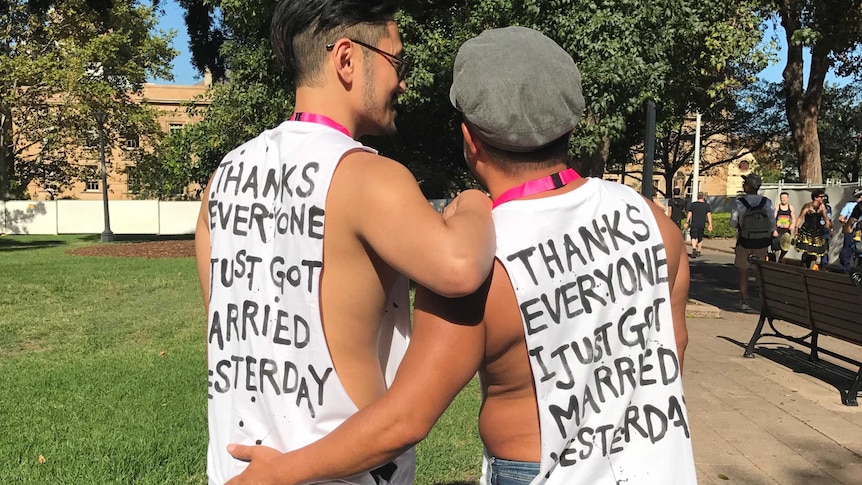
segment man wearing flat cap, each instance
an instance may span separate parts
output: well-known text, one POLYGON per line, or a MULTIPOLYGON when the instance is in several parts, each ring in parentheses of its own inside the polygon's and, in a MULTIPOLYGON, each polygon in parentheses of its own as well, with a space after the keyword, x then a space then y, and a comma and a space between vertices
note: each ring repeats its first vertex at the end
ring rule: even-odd
POLYGON ((738 270, 738 281, 740 296, 737 308, 742 311, 750 310, 747 300, 749 257, 753 256, 759 259, 766 259, 773 237, 777 237, 775 218, 775 212, 772 201, 768 198, 757 193, 763 182, 758 174, 752 173, 743 176, 743 195, 737 199, 735 208, 732 212, 730 225, 737 230, 737 242, 735 248, 735 265, 738 270), (755 214, 764 216, 755 221, 755 214), (764 217, 768 220, 763 221, 764 217))
POLYGON ((458 392, 479 372, 483 398, 478 427, 485 446, 483 482, 493 484, 688 484, 696 482, 689 427, 681 379, 683 354, 687 339, 684 310, 689 282, 688 264, 681 233, 659 208, 624 185, 579 176, 567 157, 568 141, 584 110, 580 73, 570 55, 549 38, 530 28, 511 27, 486 31, 461 47, 455 61, 450 100, 463 117, 464 154, 469 167, 491 194, 497 241, 496 261, 490 277, 475 295, 449 300, 418 287, 416 295, 413 339, 392 386, 378 402, 364 408, 321 441, 271 461, 275 483, 295 483, 348 476, 384 462, 422 439, 458 392))

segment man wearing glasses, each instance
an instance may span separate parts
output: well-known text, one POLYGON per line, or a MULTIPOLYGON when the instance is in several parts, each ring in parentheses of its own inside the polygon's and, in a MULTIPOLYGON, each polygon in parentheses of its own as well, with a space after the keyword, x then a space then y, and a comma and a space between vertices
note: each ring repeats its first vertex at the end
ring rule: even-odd
MULTIPOLYGON (((249 464, 229 455, 228 444, 259 445, 276 453, 294 450, 321 438, 360 409, 381 398, 395 374, 411 334, 407 277, 449 298, 474 292, 491 270, 495 244, 488 197, 479 191, 465 191, 440 215, 427 203, 410 171, 355 140, 365 135, 394 134, 397 99, 405 91, 409 67, 394 19, 395 3, 391 0, 284 0, 276 7, 272 24, 272 49, 296 82, 295 113, 284 123, 248 141, 225 156, 206 189, 196 232, 197 264, 207 313, 208 405, 209 441, 206 467, 210 484, 221 484, 244 471, 249 464)), ((411 448, 381 466, 348 479, 351 484, 412 484, 415 473, 411 448)))
MULTIPOLYGON (((844 230, 842 248, 839 254, 839 261, 840 265, 844 271, 850 271, 856 251, 855 237, 856 229, 855 224, 848 230, 844 230)), ((845 204, 841 210, 838 219, 842 224, 846 224, 849 220, 852 213, 857 204, 862 203, 862 188, 857 188, 853 194, 853 199, 845 204)))

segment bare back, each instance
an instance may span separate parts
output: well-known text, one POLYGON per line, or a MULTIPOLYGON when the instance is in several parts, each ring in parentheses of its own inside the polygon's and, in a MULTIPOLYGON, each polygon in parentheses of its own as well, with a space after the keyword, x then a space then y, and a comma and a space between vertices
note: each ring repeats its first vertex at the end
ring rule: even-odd
MULTIPOLYGON (((495 261, 485 308, 486 347, 484 361, 480 371, 484 400, 479 419, 480 433, 488 453, 493 456, 509 460, 538 462, 540 458, 540 438, 538 409, 520 311, 513 288, 505 269, 499 261, 495 261)), ((674 327, 680 364, 687 341, 684 315, 689 283, 689 269, 681 233, 658 205, 649 204, 658 224, 666 250, 674 327)))

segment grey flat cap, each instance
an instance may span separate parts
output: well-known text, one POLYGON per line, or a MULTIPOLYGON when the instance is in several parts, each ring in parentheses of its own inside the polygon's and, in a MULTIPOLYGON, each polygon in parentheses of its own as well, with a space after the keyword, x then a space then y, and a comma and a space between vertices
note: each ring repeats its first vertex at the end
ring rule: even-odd
POLYGON ((450 100, 454 107, 460 111, 474 132, 484 141, 500 149, 516 152, 528 152, 541 148, 573 130, 583 114, 585 105, 581 85, 581 76, 571 56, 555 42, 536 30, 516 26, 489 30, 463 44, 459 50, 455 60, 450 100))

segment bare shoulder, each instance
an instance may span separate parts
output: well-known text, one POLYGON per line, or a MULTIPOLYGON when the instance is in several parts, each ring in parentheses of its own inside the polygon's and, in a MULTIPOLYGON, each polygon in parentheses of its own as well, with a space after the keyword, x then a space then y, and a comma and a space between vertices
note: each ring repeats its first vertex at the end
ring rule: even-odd
POLYGON ((353 150, 344 155, 334 174, 327 203, 331 207, 354 222, 348 224, 361 233, 368 229, 365 223, 391 219, 403 219, 402 212, 414 213, 430 206, 425 199, 413 175, 406 167, 394 160, 363 150, 353 150))
POLYGON ((336 171, 336 176, 348 179, 353 190, 360 191, 370 190, 374 193, 387 193, 390 189, 419 188, 416 180, 410 171, 402 164, 392 159, 370 152, 362 150, 353 150, 344 155, 336 171))

